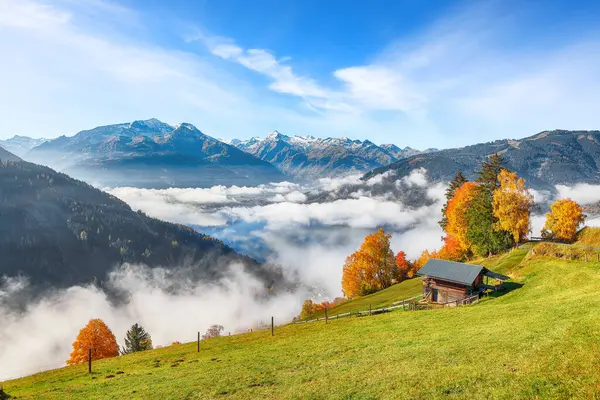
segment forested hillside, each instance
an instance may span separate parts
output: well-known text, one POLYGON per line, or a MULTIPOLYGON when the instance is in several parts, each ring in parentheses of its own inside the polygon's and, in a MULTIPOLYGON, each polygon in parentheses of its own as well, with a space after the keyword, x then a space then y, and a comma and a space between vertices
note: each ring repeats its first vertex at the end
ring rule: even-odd
POLYGON ((20 158, 1 147, 0 148, 0 161, 4 162, 9 161, 21 161, 21 159, 20 158))
POLYGON ((279 280, 279 274, 265 269, 253 259, 240 255, 221 242, 184 226, 161 221, 131 210, 129 206, 120 200, 85 183, 56 172, 49 168, 25 162, 1 162, 0 170, 0 275, 23 275, 30 278, 34 284, 47 284, 63 287, 80 283, 96 282, 101 283, 108 271, 122 263, 141 263, 151 266, 174 267, 189 266, 194 279, 211 280, 218 278, 231 262, 243 263, 246 269, 267 283, 279 280))

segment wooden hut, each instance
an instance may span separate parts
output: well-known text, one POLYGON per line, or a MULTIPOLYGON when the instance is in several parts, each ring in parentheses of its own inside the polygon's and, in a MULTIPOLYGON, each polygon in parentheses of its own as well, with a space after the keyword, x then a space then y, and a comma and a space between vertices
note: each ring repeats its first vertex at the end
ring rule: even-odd
POLYGON ((473 295, 482 293, 486 290, 497 290, 500 285, 489 285, 489 277, 501 283, 510 278, 494 272, 482 266, 437 259, 430 259, 416 274, 423 277, 423 298, 429 301, 442 304, 456 302, 473 295))

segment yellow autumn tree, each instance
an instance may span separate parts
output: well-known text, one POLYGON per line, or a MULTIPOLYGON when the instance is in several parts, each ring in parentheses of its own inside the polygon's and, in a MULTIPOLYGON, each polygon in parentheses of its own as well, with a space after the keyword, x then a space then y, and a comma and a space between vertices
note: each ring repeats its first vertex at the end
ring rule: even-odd
POLYGON ((73 349, 69 359, 66 363, 70 365, 88 361, 89 357, 89 350, 92 349, 92 360, 96 360, 106 358, 115 357, 119 355, 119 348, 115 336, 105 323, 100 319, 91 319, 88 323, 79 333, 73 345, 73 349))
POLYGON ((446 211, 446 216, 447 220, 446 231, 447 235, 453 237, 464 253, 468 252, 471 246, 471 244, 467 237, 468 225, 467 212, 475 193, 474 189, 478 186, 475 182, 465 182, 455 191, 454 195, 448 203, 446 211))
POLYGON ((497 231, 505 230, 511 233, 516 244, 521 243, 530 231, 530 216, 533 205, 533 196, 526 186, 523 178, 519 178, 516 173, 504 169, 498 174, 498 179, 500 186, 494 190, 493 197, 493 211, 494 215, 498 220, 493 227, 497 231))
MULTIPOLYGON (((426 264, 429 259, 434 258, 436 258, 437 252, 430 253, 426 248, 425 250, 423 250, 419 258, 415 260, 413 264, 414 266, 414 272, 416 272, 426 264)), ((414 274, 410 277, 414 276, 414 274)))
POLYGON ((394 279, 398 273, 393 251, 391 250, 390 243, 391 235, 385 233, 384 229, 380 228, 377 232, 367 236, 364 241, 359 250, 348 257, 343 268, 342 281, 342 288, 345 295, 350 298, 358 297, 391 286, 394 279))
POLYGON ((584 217, 581 206, 570 198, 557 200, 555 203, 551 205, 551 212, 546 214, 546 221, 542 232, 542 236, 570 242, 575 239, 578 228, 584 221, 584 217))
POLYGON ((305 300, 302 306, 301 312, 299 316, 300 320, 308 317, 314 314, 316 309, 316 304, 310 299, 306 299, 308 300, 305 300))

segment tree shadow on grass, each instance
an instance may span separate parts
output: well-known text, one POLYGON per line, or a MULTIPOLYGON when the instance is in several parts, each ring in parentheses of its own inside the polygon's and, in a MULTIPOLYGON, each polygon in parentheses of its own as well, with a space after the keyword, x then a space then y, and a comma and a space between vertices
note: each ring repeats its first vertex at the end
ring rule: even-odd
POLYGON ((4 392, 4 391, 1 385, 0 386, 0 400, 6 400, 11 398, 11 397, 8 393, 4 392))
POLYGON ((523 284, 515 282, 505 282, 500 285, 500 286, 497 291, 493 291, 488 293, 486 297, 491 298, 495 298, 500 297, 514 290, 521 288, 523 284))

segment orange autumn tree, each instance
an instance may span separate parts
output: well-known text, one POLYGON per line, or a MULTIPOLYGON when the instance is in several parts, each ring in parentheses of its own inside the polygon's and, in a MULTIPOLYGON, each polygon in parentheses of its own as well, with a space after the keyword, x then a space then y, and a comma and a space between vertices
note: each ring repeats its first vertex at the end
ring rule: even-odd
POLYGON ((428 250, 423 250, 419 258, 414 261, 414 266, 415 272, 425 265, 430 258, 436 258, 437 254, 437 252, 430 253, 428 250))
POLYGON ((66 363, 70 365, 88 361, 90 348, 92 351, 92 360, 96 360, 106 358, 115 357, 119 355, 119 348, 115 336, 105 323, 100 319, 91 319, 88 323, 79 333, 73 345, 73 350, 69 359, 66 363))
POLYGON ((584 217, 581 206, 570 198, 557 200, 555 203, 551 205, 551 212, 546 214, 546 221, 542 232, 542 236, 570 242, 574 240, 579 227, 584 221, 584 217))
POLYGON ((445 240, 446 244, 452 246, 451 253, 457 256, 457 260, 465 257, 470 250, 471 244, 467 237, 468 225, 468 221, 466 213, 475 194, 474 190, 478 185, 474 182, 465 182, 456 190, 454 195, 448 203, 446 214, 447 221, 446 230, 447 236, 453 238, 445 240), (458 250, 462 250, 462 255, 458 250))
POLYGON ((302 306, 301 312, 299 316, 299 318, 303 319, 308 317, 314 314, 316 311, 315 303, 310 299, 306 299, 308 300, 305 300, 302 306))
POLYGON ((461 246, 460 242, 455 237, 451 236, 447 236, 443 238, 444 244, 440 250, 432 255, 433 258, 437 258, 454 261, 463 261, 466 257, 467 253, 461 246))
POLYGON ((393 280, 396 276, 397 272, 394 254, 390 246, 390 241, 391 235, 385 233, 384 229, 380 228, 377 232, 366 236, 364 241, 359 250, 348 257, 343 268, 342 283, 342 289, 346 297, 353 298, 365 295, 391 286, 393 280))
POLYGON ((523 179, 518 177, 516 173, 503 169, 498 176, 500 187, 494 190, 493 197, 493 214, 498 219, 494 227, 495 230, 502 230, 511 232, 514 241, 517 245, 522 242, 530 231, 530 216, 533 205, 533 196, 529 191, 523 179))
POLYGON ((396 254, 396 259, 397 277, 400 282, 408 278, 412 278, 414 275, 414 267, 412 263, 406 259, 406 255, 404 251, 401 251, 396 254))

